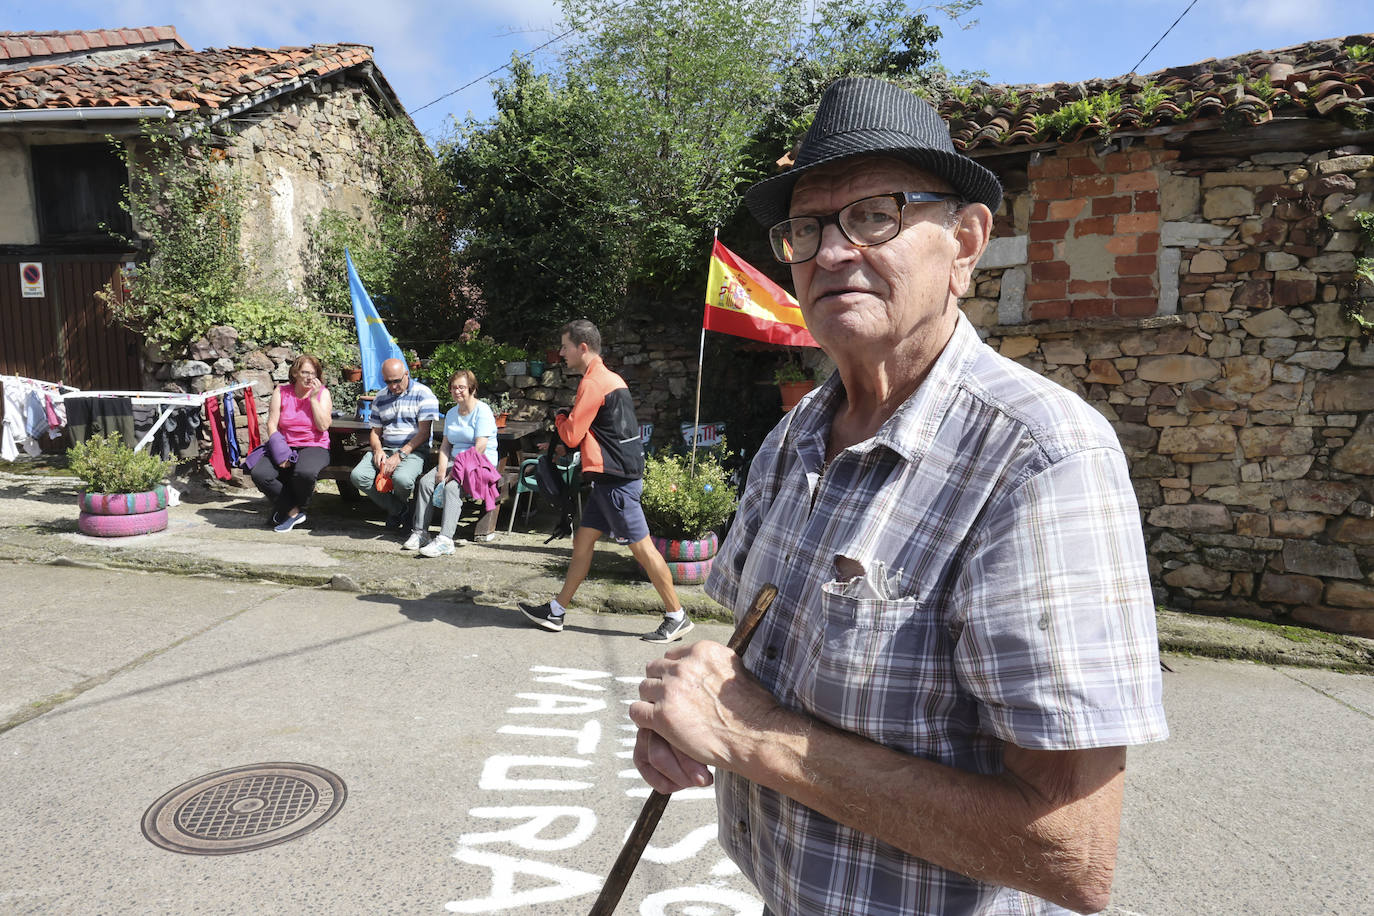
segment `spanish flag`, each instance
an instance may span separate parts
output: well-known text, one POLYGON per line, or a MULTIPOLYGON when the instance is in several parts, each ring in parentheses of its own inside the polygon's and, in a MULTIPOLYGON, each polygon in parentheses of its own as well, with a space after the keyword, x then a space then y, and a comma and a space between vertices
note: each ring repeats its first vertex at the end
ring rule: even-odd
POLYGON ((752 266, 727 249, 718 240, 714 242, 709 274, 703 322, 704 329, 776 344, 819 347, 807 330, 796 300, 784 290, 752 266))

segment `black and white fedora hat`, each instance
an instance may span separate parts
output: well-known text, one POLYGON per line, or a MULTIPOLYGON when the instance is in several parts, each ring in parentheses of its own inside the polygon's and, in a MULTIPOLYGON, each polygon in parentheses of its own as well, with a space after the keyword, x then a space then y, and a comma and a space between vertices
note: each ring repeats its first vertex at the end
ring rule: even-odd
POLYGON ((947 126, 933 107, 907 90, 886 81, 869 78, 843 78, 831 84, 822 97, 813 123, 802 142, 792 169, 751 186, 744 197, 751 214, 766 227, 787 218, 793 186, 808 170, 840 159, 866 155, 884 155, 897 158, 946 181, 968 201, 983 203, 995 214, 1000 204, 1003 190, 996 176, 988 169, 954 149, 947 126))

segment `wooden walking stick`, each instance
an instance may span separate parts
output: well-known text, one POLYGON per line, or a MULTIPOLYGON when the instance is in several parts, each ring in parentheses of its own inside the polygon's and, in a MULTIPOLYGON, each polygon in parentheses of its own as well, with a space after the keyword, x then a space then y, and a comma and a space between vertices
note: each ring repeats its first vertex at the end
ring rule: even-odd
MULTIPOLYGON (((588 916, 611 916, 619 902, 625 888, 664 811, 671 796, 654 790, 646 801, 630 834, 626 841, 588 916)), ((765 583, 756 595, 750 607, 726 645, 739 656, 744 653, 759 623, 778 593, 777 586, 765 583)))

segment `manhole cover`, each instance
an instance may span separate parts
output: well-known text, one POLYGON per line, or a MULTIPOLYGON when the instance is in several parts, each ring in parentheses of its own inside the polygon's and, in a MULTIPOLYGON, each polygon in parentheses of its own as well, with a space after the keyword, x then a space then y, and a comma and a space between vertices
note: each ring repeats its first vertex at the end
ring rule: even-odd
POLYGON ((317 766, 295 763, 265 763, 224 770, 194 779, 166 793, 147 810, 142 821, 143 834, 154 844, 175 852, 200 855, 222 855, 264 848, 304 835, 329 820, 342 808, 347 792, 340 777, 317 766))

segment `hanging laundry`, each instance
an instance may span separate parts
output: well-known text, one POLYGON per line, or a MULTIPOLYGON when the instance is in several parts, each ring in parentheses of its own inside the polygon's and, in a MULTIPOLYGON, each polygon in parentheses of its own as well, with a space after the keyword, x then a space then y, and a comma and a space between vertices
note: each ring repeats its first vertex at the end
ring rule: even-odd
POLYGON ((220 403, 218 399, 211 397, 204 400, 204 406, 207 416, 207 425, 211 440, 211 454, 208 462, 213 472, 218 479, 227 481, 231 479, 232 475, 225 461, 225 448, 222 435, 222 423, 220 417, 220 403))
POLYGON ((65 415, 65 406, 62 402, 60 394, 55 404, 52 394, 44 391, 43 395, 45 412, 48 420, 48 434, 51 439, 60 437, 66 424, 65 415))
POLYGON ((248 444, 250 451, 262 444, 260 429, 260 423, 252 386, 243 389, 248 435, 248 444))
POLYGON ((11 462, 18 458, 21 447, 26 455, 35 456, 40 452, 37 442, 30 437, 28 415, 30 386, 18 377, 4 376, 0 381, 3 386, 4 417, 3 427, 0 431, 0 458, 11 462))
POLYGON ((135 424, 132 401, 127 397, 69 397, 64 400, 67 406, 67 426, 69 437, 73 443, 84 442, 91 435, 102 432, 107 436, 120 435, 127 446, 133 448, 139 441, 135 433, 135 424))
POLYGON ((238 467, 241 463, 241 455, 235 425, 235 407, 233 393, 226 393, 222 398, 224 427, 227 464, 231 467, 238 467))

